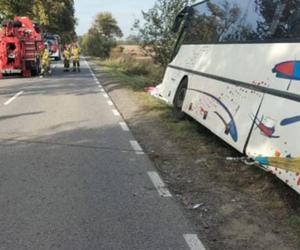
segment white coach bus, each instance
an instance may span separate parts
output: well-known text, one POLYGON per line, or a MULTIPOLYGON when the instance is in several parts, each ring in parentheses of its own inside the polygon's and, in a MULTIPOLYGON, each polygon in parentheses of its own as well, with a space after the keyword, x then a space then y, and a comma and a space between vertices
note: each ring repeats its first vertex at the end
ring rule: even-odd
POLYGON ((173 59, 167 69, 162 84, 158 86, 158 92, 161 97, 174 107, 174 112, 178 118, 183 118, 186 114, 192 117, 240 152, 265 164, 265 168, 276 175, 294 189, 300 193, 300 21, 300 0, 207 0, 184 9, 177 17, 174 26, 179 35, 173 59))

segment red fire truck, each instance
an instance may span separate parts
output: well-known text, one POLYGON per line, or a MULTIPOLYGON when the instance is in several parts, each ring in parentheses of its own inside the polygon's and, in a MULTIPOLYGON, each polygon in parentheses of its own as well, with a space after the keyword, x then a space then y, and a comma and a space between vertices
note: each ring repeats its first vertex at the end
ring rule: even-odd
POLYGON ((33 24, 28 17, 15 17, 14 20, 4 21, 0 30, 0 79, 5 75, 19 74, 24 77, 28 77, 36 75, 40 73, 39 53, 44 43, 37 24, 33 24))

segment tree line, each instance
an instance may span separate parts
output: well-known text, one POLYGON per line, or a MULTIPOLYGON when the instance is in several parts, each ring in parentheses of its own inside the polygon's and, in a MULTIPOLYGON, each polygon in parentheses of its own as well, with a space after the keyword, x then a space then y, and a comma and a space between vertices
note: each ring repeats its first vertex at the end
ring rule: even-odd
MULTIPOLYGON (((169 63, 177 38, 177 37, 172 31, 172 27, 177 14, 186 6, 196 1, 194 0, 157 0, 152 8, 147 11, 142 11, 143 20, 136 20, 134 25, 132 28, 136 35, 131 35, 124 41, 118 41, 118 43, 125 44, 125 43, 141 45, 145 52, 154 59, 155 63, 165 66, 169 63)), ((82 36, 80 40, 81 45, 85 54, 93 56, 105 57, 109 57, 111 48, 117 45, 117 39, 122 37, 122 33, 115 19, 111 13, 99 13, 95 19, 94 23, 87 33, 82 36)))
POLYGON ((62 0, 58 1, 54 0, 0 0, 0 21, 13 18, 15 16, 27 16, 31 18, 34 22, 39 23, 43 32, 58 34, 62 37, 62 42, 70 42, 76 38, 75 28, 76 22, 74 4, 74 0, 62 0))

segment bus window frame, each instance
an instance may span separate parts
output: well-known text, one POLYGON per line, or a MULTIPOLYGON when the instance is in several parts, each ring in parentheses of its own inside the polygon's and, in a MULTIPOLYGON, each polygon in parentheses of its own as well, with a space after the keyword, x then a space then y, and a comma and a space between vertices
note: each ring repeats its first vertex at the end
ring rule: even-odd
MULTIPOLYGON (((174 23, 172 30, 174 33, 178 33, 179 30, 179 34, 173 50, 173 55, 172 53, 171 61, 175 58, 179 51, 182 44, 183 44, 185 33, 186 30, 188 29, 190 21, 190 17, 192 14, 192 10, 193 12, 192 6, 187 6, 178 14, 175 20, 175 22, 178 22, 178 24, 176 24, 174 23), (178 27, 176 32, 176 29, 173 27, 178 27), (181 17, 181 21, 180 19, 181 17)), ((208 1, 209 0, 205 0, 204 2, 197 4, 202 4, 208 1)))

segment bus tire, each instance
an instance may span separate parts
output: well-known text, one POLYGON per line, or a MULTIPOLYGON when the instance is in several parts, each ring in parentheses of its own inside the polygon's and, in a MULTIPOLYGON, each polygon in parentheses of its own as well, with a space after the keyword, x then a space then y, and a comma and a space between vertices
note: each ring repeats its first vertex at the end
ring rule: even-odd
POLYGON ((188 79, 186 76, 181 82, 177 90, 174 98, 173 107, 173 114, 176 119, 180 120, 184 120, 187 116, 182 110, 182 108, 184 101, 188 85, 188 79))

